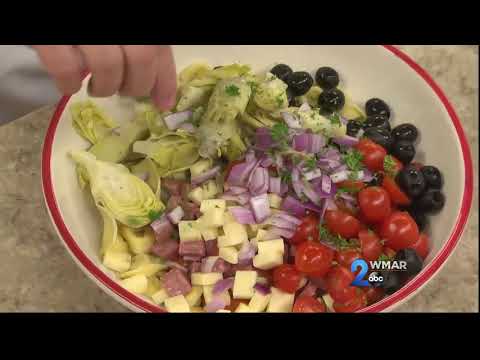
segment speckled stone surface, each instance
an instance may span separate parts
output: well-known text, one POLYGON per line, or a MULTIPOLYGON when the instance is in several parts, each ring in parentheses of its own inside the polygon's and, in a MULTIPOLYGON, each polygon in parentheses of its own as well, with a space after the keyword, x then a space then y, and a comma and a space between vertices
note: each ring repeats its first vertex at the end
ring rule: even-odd
MULTIPOLYGON (((85 276, 70 257, 57 237, 51 224, 43 201, 40 177, 40 157, 43 137, 54 107, 46 107, 0 128, 0 311, 7 312, 66 312, 124 312, 128 311, 107 295, 85 276)), ((406 312, 478 312, 478 178, 475 182, 475 198, 469 224, 455 253, 442 270, 418 295, 395 310, 406 312)), ((399 46, 428 71, 444 90, 458 112, 469 139, 474 157, 476 173, 478 170, 478 46, 399 46)))

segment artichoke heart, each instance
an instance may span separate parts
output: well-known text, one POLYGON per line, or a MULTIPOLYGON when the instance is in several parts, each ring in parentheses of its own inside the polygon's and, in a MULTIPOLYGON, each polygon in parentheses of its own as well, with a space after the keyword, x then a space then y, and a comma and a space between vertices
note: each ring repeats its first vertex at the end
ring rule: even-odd
POLYGON ((108 210, 117 221, 130 227, 137 228, 147 225, 159 216, 160 212, 164 210, 165 206, 156 196, 148 184, 144 182, 136 176, 131 174, 125 166, 97 160, 94 155, 84 151, 72 151, 70 155, 76 163, 84 166, 89 178, 91 192, 96 204, 108 210))
POLYGON ((263 109, 269 111, 275 111, 283 109, 288 107, 288 101, 286 92, 288 85, 281 80, 277 78, 271 74, 267 74, 265 80, 260 83, 256 88, 255 94, 253 99, 258 106, 263 109))
POLYGON ((105 137, 116 125, 115 121, 108 116, 95 104, 92 101, 88 100, 84 102, 78 102, 71 105, 70 110, 72 118, 72 123, 73 127, 79 135, 88 140, 91 144, 95 144, 105 137))

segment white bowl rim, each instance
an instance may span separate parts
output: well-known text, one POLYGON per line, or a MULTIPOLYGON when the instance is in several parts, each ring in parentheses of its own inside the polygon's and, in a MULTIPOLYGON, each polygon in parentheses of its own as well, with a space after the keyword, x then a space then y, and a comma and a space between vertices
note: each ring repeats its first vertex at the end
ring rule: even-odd
MULTIPOLYGON (((453 230, 449 238, 432 261, 424 268, 422 272, 398 291, 382 300, 359 311, 368 313, 386 311, 394 305, 405 301, 427 283, 439 270, 454 250, 460 239, 468 219, 473 197, 473 166, 470 149, 466 136, 456 112, 445 94, 428 73, 410 57, 397 48, 391 45, 379 45, 399 58, 418 74, 429 85, 446 109, 455 128, 460 144, 464 165, 465 174, 464 191, 460 210, 453 230)), ((56 199, 52 181, 51 168, 51 161, 52 151, 56 129, 62 114, 71 96, 65 96, 59 101, 46 133, 42 153, 42 185, 45 201, 51 218, 61 239, 77 263, 81 264, 82 269, 87 275, 92 276, 101 284, 126 302, 129 308, 137 309, 146 312, 165 312, 164 308, 155 305, 128 291, 107 275, 82 251, 69 231, 61 215, 56 199)))

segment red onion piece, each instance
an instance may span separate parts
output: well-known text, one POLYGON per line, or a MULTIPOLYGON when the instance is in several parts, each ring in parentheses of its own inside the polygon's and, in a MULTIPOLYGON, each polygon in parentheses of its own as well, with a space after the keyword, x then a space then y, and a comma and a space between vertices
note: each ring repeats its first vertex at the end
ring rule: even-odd
POLYGON ((164 259, 173 260, 178 259, 178 254, 179 244, 176 240, 170 239, 161 241, 157 241, 151 246, 150 252, 155 255, 164 259))
POLYGON ((271 293, 271 289, 270 286, 267 286, 263 284, 257 283, 254 285, 254 289, 257 291, 262 295, 267 295, 271 293))
POLYGON ((271 213, 269 204, 267 194, 263 194, 255 197, 250 198, 250 205, 253 211, 255 218, 258 223, 260 223, 267 219, 270 215, 270 213, 271 213))
POLYGON ((253 214, 250 210, 243 207, 235 206, 237 207, 229 207, 228 209, 232 215, 238 223, 246 225, 247 224, 256 224, 255 218, 253 214))
POLYGON ((198 240, 196 241, 186 241, 180 242, 179 251, 179 255, 184 257, 184 260, 188 260, 193 261, 199 260, 206 255, 205 242, 202 240, 198 240), (197 258, 192 260, 191 257, 197 258), (188 259, 185 257, 189 257, 188 259))
POLYGON ((294 236, 294 231, 286 229, 275 227, 271 227, 267 232, 267 234, 265 234, 265 240, 270 240, 277 239, 280 237, 287 238, 285 239, 289 239, 294 236))
POLYGON ((211 313, 216 312, 223 309, 227 306, 226 301, 221 297, 213 297, 211 301, 205 306, 205 311, 211 313))
POLYGON ((326 205, 326 210, 337 210, 338 208, 333 199, 328 198, 325 203, 326 205))
POLYGON ((281 186, 281 188, 280 195, 283 196, 287 193, 288 193, 288 185, 286 183, 282 183, 281 186))
POLYGON ((185 255, 187 256, 183 256, 183 260, 186 261, 197 262, 202 260, 202 257, 201 256, 185 255))
POLYGON ((169 267, 181 270, 181 271, 188 272, 188 269, 182 265, 179 264, 179 263, 172 261, 167 261, 165 264, 169 267))
POLYGON ((256 195, 264 193, 268 191, 269 183, 269 179, 268 170, 264 168, 260 167, 257 167, 252 173, 251 180, 250 178, 249 185, 249 189, 252 194, 252 195, 256 195))
POLYGON ((281 178, 279 177, 270 177, 269 182, 269 191, 270 193, 281 194, 281 178))
POLYGON ((296 217, 290 215, 285 212, 278 212, 272 217, 280 218, 285 220, 295 225, 300 225, 302 221, 296 217))
POLYGON ((265 150, 271 148, 274 143, 269 129, 265 127, 261 127, 263 128, 259 128, 256 130, 255 139, 255 145, 258 149, 265 150))
POLYGON ((171 223, 173 224, 177 224, 180 222, 184 215, 185 214, 181 206, 178 206, 170 212, 167 216, 171 223))
POLYGON ((330 177, 331 176, 325 175, 322 176, 321 184, 321 188, 322 192, 326 194, 331 195, 332 191, 332 181, 330 177))
POLYGON ((164 117, 164 121, 166 125, 169 130, 175 130, 179 128, 181 124, 185 122, 191 118, 194 112, 190 111, 183 111, 177 113, 171 114, 164 117))
POLYGON ((219 249, 218 248, 216 239, 212 240, 209 240, 205 241, 206 255, 209 256, 218 256, 219 249))
POLYGON ((281 155, 282 154, 277 153, 276 155, 275 153, 275 163, 276 167, 280 169, 284 167, 284 163, 283 158, 281 155))
POLYGON ((230 195, 237 195, 245 193, 249 190, 248 189, 243 187, 234 186, 230 186, 228 190, 228 191, 224 192, 227 194, 227 193, 230 195))
POLYGON ((332 174, 331 173, 330 177, 333 183, 337 183, 342 182, 348 179, 349 177, 349 171, 343 170, 339 171, 332 174))
POLYGON ((315 204, 318 205, 320 204, 321 199, 320 195, 315 192, 310 183, 306 182, 304 182, 303 185, 303 192, 307 198, 315 204))
POLYGON ((302 127, 300 121, 294 114, 287 112, 281 112, 280 114, 285 122, 289 128, 295 129, 299 129, 302 127))
POLYGON ((268 156, 265 156, 261 161, 260 165, 265 168, 267 168, 271 166, 274 162, 272 158, 268 156))
POLYGON ((213 178, 220 172, 220 166, 216 166, 196 176, 192 177, 191 182, 193 186, 195 186, 213 178))
POLYGON ((373 175, 368 169, 364 169, 363 172, 362 181, 365 182, 369 182, 373 180, 373 175))
POLYGON ((333 140, 336 144, 348 147, 352 147, 358 143, 359 141, 359 139, 355 137, 352 137, 348 135, 343 135, 345 136, 333 138, 333 140))
POLYGON ((236 186, 244 186, 252 171, 257 165, 257 161, 247 161, 233 166, 229 174, 227 181, 228 184, 236 186))
POLYGON ((281 206, 282 210, 283 210, 292 214, 298 217, 302 217, 305 216, 305 208, 302 203, 298 200, 289 195, 283 201, 281 206))
POLYGON ((247 242, 243 243, 241 248, 238 254, 238 257, 239 263, 245 264, 252 260, 256 253, 257 249, 255 245, 250 242, 247 242))
POLYGON ((221 198, 228 201, 233 201, 238 203, 242 205, 244 205, 248 203, 250 199, 250 195, 248 194, 240 194, 235 196, 233 195, 223 194, 221 198))
POLYGON ((212 294, 214 295, 218 295, 232 288, 234 283, 234 278, 232 277, 224 279, 223 279, 216 282, 212 290, 212 294))
POLYGON ((316 170, 309 171, 304 174, 304 178, 308 181, 309 181, 322 177, 322 173, 320 169, 314 169, 316 170))

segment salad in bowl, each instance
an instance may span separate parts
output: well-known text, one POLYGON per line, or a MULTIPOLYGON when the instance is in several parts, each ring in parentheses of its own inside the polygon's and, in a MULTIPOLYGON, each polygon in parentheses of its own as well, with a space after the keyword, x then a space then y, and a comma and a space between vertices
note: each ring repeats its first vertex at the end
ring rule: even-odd
POLYGON ((93 201, 103 225, 98 253, 104 266, 115 273, 120 286, 172 312, 356 312, 399 290, 420 272, 431 248, 427 226, 429 215, 441 211, 445 203, 442 172, 436 167, 415 160, 419 131, 412 123, 391 124, 391 106, 379 98, 371 98, 362 107, 341 88, 341 76, 333 67, 321 66, 313 73, 298 71, 285 64, 278 64, 265 72, 255 72, 249 65, 237 63, 213 67, 204 63, 193 63, 180 72, 176 107, 168 112, 159 112, 148 99, 134 99, 134 118, 120 124, 98 103, 92 100, 76 101, 68 108, 75 131, 89 143, 88 149, 72 149, 67 153, 76 169, 78 184, 93 201))

